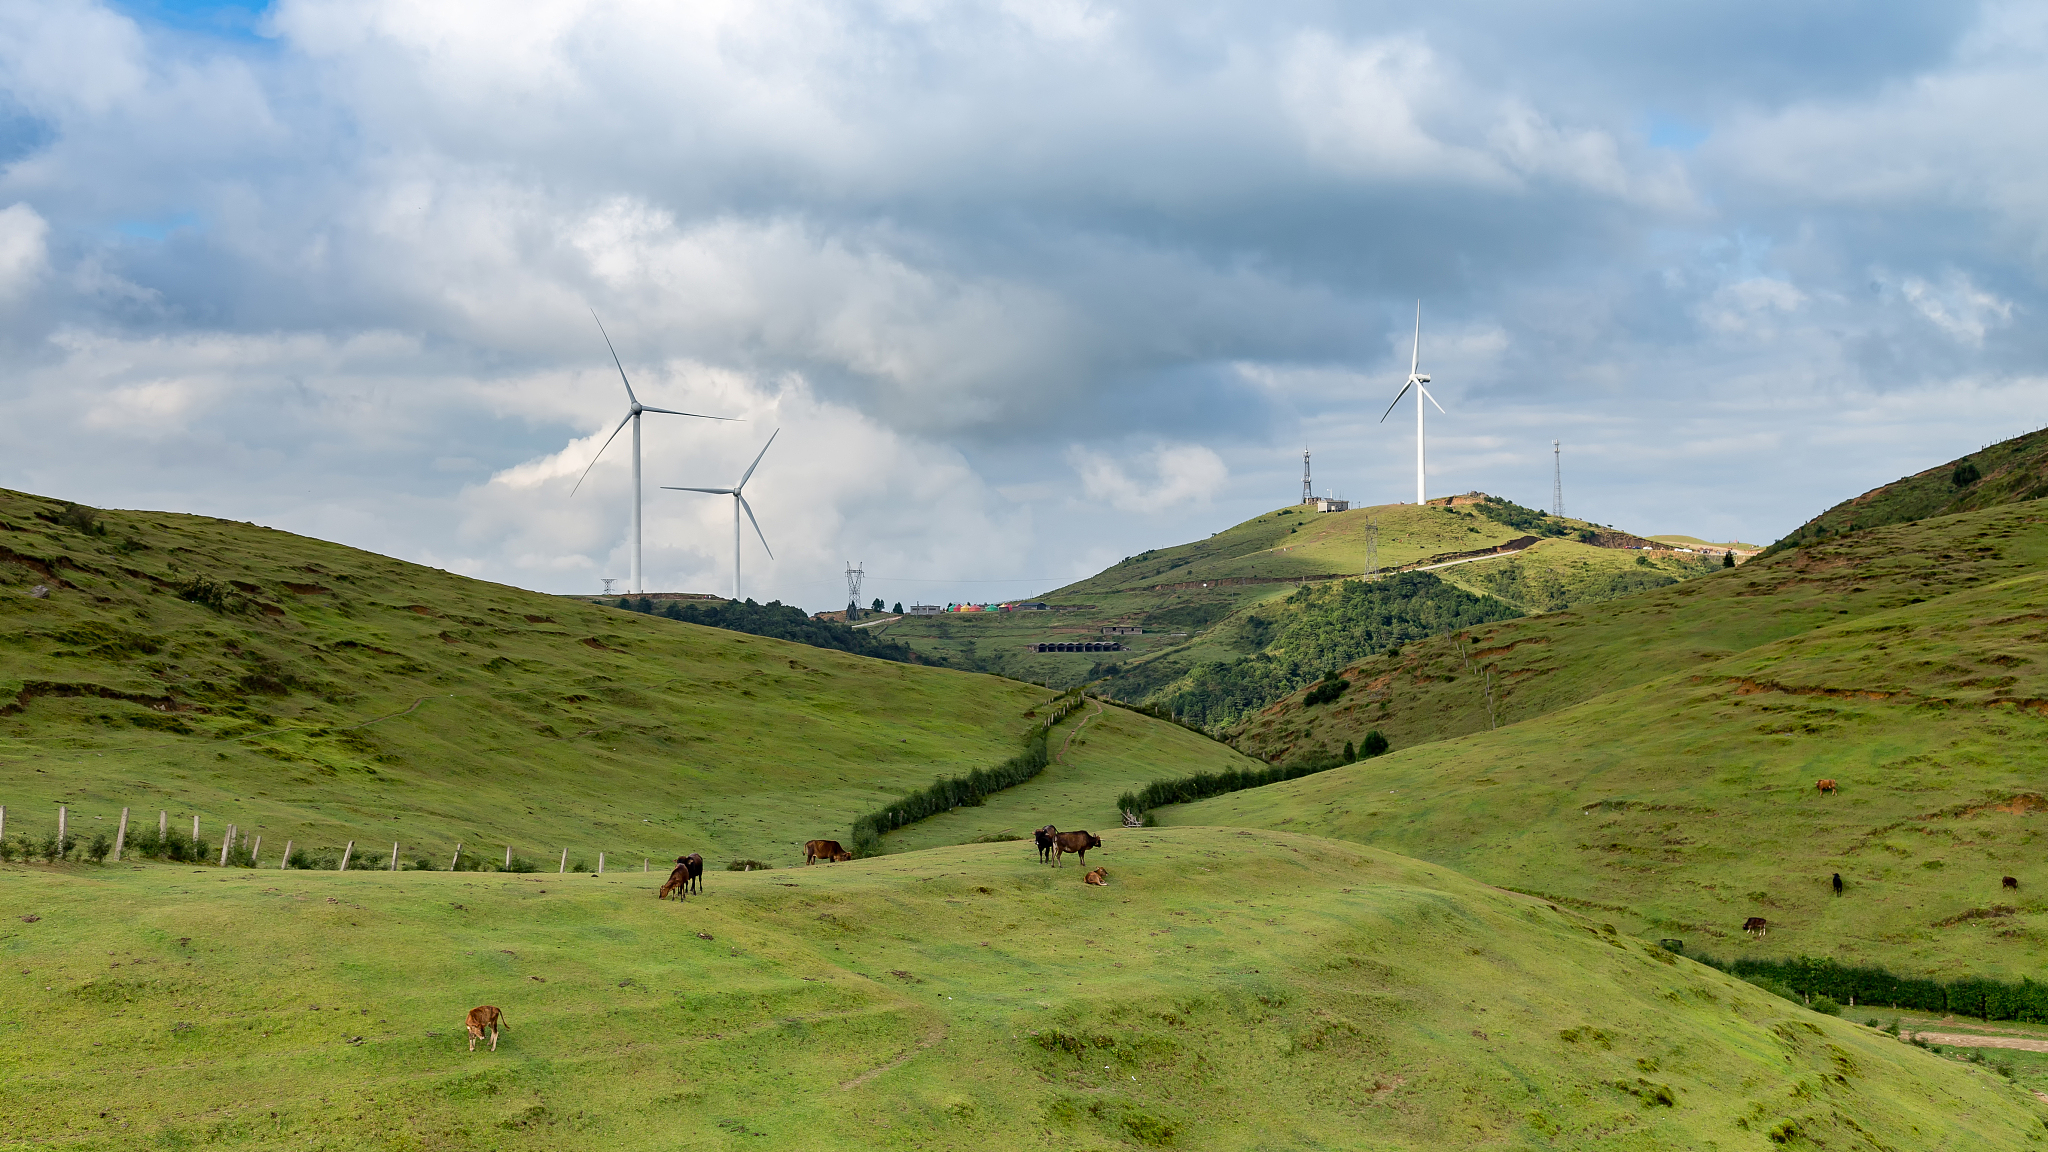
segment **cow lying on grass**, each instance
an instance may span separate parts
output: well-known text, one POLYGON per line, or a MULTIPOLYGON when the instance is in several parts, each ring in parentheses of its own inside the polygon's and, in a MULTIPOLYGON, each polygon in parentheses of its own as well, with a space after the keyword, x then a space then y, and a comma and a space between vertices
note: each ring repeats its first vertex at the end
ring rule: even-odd
POLYGON ((1106 885, 1106 868, 1099 867, 1085 874, 1084 884, 1095 886, 1101 886, 1106 885))
POLYGON ((494 1006, 484 1005, 469 1010, 466 1020, 466 1027, 470 1040, 469 1049, 473 1052, 478 1041, 483 1037, 486 1030, 490 1033, 491 1051, 495 1051, 499 1029, 506 1027, 501 1010, 494 1006))

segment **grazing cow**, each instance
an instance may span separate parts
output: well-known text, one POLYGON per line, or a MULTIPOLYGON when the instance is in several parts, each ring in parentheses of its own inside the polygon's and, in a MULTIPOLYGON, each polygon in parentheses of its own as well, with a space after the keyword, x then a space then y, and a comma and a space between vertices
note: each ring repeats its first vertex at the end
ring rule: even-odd
POLYGON ((1099 867, 1085 874, 1084 883, 1088 885, 1101 886, 1106 884, 1106 868, 1099 867))
POLYGON ((495 1051, 499 1030, 507 1028, 501 1010, 494 1006, 484 1005, 469 1010, 466 1020, 466 1027, 470 1040, 470 1051, 474 1051, 477 1043, 488 1029, 491 1039, 491 1050, 495 1051))
POLYGON ((1054 840, 1058 830, 1051 824, 1035 831, 1034 836, 1041 862, 1050 863, 1054 840))
POLYGON ((1748 917, 1743 926, 1744 931, 1755 937, 1761 937, 1765 935, 1767 930, 1767 923, 1764 917, 1748 917))
POLYGON ((2002 878, 2002 889, 2017 890, 2019 885, 2016 877, 2006 876, 2002 878))
POLYGON ((1085 867, 1085 852, 1092 848, 1101 848, 1103 843, 1100 838, 1086 831, 1056 833, 1054 837, 1053 853, 1055 866, 1061 865, 1064 854, 1077 854, 1080 858, 1081 862, 1085 867))
POLYGON ((1832 879, 1832 886, 1834 894, 1839 897, 1843 894, 1844 888, 1844 883, 1839 873, 1834 873, 1832 879))
POLYGON ((683 899, 688 886, 688 869, 684 858, 678 858, 675 866, 667 879, 658 891, 657 900, 666 899, 673 893, 679 901, 683 899))
POLYGON ((1835 780, 1827 778, 1817 780, 1815 786, 1818 792, 1825 794, 1832 794, 1836 792, 1837 788, 1835 780))
POLYGON ((842 862, 849 862, 854 859, 853 855, 849 852, 842 850, 832 854, 831 861, 835 863, 842 862))
POLYGON ((677 862, 687 868, 687 887, 696 894, 701 894, 704 863, 701 853, 692 853, 677 862))
POLYGON ((851 858, 837 841, 819 839, 806 842, 805 847, 806 858, 804 862, 807 866, 815 860, 837 861, 851 858))

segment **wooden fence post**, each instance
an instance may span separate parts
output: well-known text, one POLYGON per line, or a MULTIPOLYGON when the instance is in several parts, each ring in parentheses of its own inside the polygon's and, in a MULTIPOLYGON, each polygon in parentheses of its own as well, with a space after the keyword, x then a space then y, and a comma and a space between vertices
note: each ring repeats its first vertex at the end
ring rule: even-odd
POLYGON ((390 870, 395 872, 399 870, 399 853, 400 847, 399 842, 394 841, 390 870))
POLYGON ((0 840, 4 840, 5 830, 5 806, 0 804, 0 840))
POLYGON ((646 873, 648 870, 648 859, 643 857, 643 873, 646 873))
POLYGON ((225 867, 235 839, 235 827, 231 822, 228 826, 224 837, 218 866, 225 867))
POLYGON ((160 842, 167 837, 167 811, 160 810, 159 833, 159 840, 160 842))
POLYGON ((605 853, 600 851, 598 865, 596 875, 600 876, 604 873, 605 853))
POLYGON ((512 847, 507 844, 505 856, 505 866, 508 871, 512 860, 512 847))
POLYGON ((281 870, 288 869, 293 845, 293 841, 288 839, 287 846, 284 851, 284 855, 280 865, 281 870))
POLYGON ((567 850, 565 846, 562 852, 560 865, 558 868, 558 874, 566 874, 566 862, 567 850))
POLYGON ((255 842, 251 852, 251 868, 259 866, 259 861, 261 841, 261 836, 259 833, 255 838, 255 842))
POLYGON ((346 872, 353 850, 353 839, 348 842, 338 870, 346 872))
POLYGON ((60 804, 58 815, 58 834, 57 838, 60 857, 64 850, 64 844, 67 834, 67 818, 68 814, 66 806, 60 804))
POLYGON ((193 820, 192 840, 196 846, 199 839, 200 831, 200 820, 199 816, 195 814, 193 820))
POLYGON ((121 858, 125 841, 125 835, 129 817, 129 809, 124 807, 120 820, 113 852, 113 860, 118 863, 121 858))
POLYGON ((460 841, 456 846, 454 855, 451 859, 450 871, 456 871, 462 847, 460 841))

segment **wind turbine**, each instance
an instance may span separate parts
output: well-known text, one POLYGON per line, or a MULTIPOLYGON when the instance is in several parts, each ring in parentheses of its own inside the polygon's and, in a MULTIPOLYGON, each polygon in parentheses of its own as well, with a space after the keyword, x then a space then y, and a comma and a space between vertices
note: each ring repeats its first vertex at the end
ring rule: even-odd
POLYGON ((1428 392, 1426 385, 1431 379, 1428 374, 1418 374, 1419 358, 1419 316, 1420 304, 1418 299, 1414 345, 1411 355, 1411 370, 1403 387, 1382 417, 1382 423, 1412 386, 1416 390, 1417 421, 1416 462, 1417 506, 1426 504, 1424 467, 1425 463, 1424 424, 1425 409, 1422 402, 1426 398, 1444 414, 1442 407, 1428 392))
POLYGON ((632 545, 630 579, 631 590, 636 594, 645 592, 642 579, 642 503, 641 432, 640 417, 644 411, 724 421, 730 418, 712 417, 641 405, 632 389, 614 348, 593 309, 592 314, 614 359, 629 399, 629 409, 621 423, 606 440, 572 489, 572 497, 604 451, 628 422, 633 426, 632 449, 632 479, 633 493, 632 516, 632 545))
POLYGON ((734 601, 741 599, 740 569, 741 542, 740 515, 744 509, 748 521, 752 523, 771 560, 773 555, 753 513, 743 496, 743 489, 778 434, 778 428, 738 482, 732 488, 715 488, 663 486, 664 490, 690 491, 711 494, 730 494, 734 499, 735 556, 734 561, 734 601))

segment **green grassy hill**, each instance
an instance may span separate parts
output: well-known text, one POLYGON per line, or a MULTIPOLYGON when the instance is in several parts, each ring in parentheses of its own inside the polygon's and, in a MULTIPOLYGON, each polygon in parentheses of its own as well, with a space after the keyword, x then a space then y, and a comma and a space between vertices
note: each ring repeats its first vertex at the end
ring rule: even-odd
POLYGON ((1895 481, 1832 507, 1772 545, 1768 551, 1777 552, 1835 538, 1845 533, 1955 513, 2048 497, 2048 428, 1994 444, 1980 451, 1895 481))
POLYGON ((1490 882, 1528 889, 1610 916, 1629 931, 1684 938, 1711 951, 1827 956, 1921 974, 2038 976, 2048 913, 2035 813, 2048 809, 2048 696, 2040 606, 2048 600, 2048 509, 2024 504, 1879 529, 1605 607, 1471 630, 1468 667, 1448 644, 1359 668, 1341 703, 1261 717, 1263 738, 1324 745, 1373 724, 1395 736, 1396 753, 1357 766, 1161 813, 1163 823, 1260 825, 1348 838, 1444 863, 1490 882), (1753 942, 1739 928, 1753 914, 1773 921, 1768 938, 1753 942), (1491 671, 1502 727, 1489 729, 1483 690, 1491 671), (1839 795, 1817 795, 1816 779, 1837 779, 1839 795), (1828 886, 1836 872, 1849 884, 1841 899, 1828 886))
POLYGON ((1205 1148, 1750 1147, 2023 1148, 2043 1144, 2048 1106, 1992 1075, 1774 997, 1577 915, 1367 848, 1308 837, 1178 828, 1118 834, 1090 862, 1109 866, 1108 888, 1037 865, 1029 843, 959 847, 806 870, 713 875, 702 898, 658 905, 641 877, 214 872, 163 868, 0 869, 6 993, 0 1000, 0 1141, 13 1148, 262 1147, 477 1149, 1205 1148), (509 1025, 496 1052, 467 1050, 461 1015, 478 1002, 502 1006, 509 1025))
MULTIPOLYGON (((348 841, 388 864, 392 843, 445 869, 457 843, 501 861, 506 850, 550 868, 607 855, 610 868, 702 850, 715 868, 732 858, 795 863, 807 838, 845 838, 851 818, 940 775, 993 765, 1016 753, 1046 690, 973 673, 898 664, 520 591, 255 526, 171 513, 91 511, 20 493, 0 492, 0 794, 10 837, 52 835, 58 805, 70 806, 73 831, 111 833, 123 806, 153 831, 161 810, 186 831, 195 813, 216 848, 227 823, 263 838, 264 860, 275 861, 286 843, 337 857, 348 841)), ((1168 723, 1126 716, 1127 742, 1112 773, 1178 774, 1230 761, 1237 754, 1168 723)), ((1062 771, 1092 771, 1085 745, 1062 771)))

